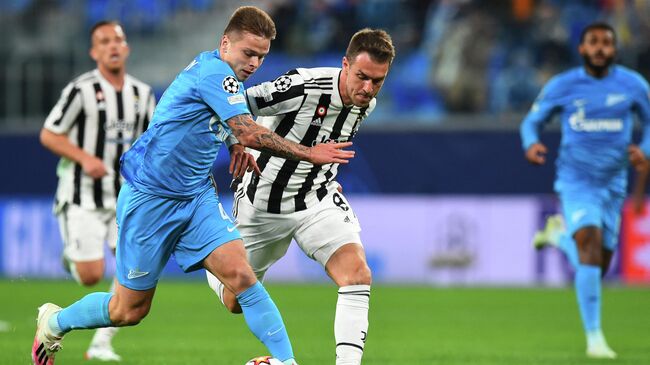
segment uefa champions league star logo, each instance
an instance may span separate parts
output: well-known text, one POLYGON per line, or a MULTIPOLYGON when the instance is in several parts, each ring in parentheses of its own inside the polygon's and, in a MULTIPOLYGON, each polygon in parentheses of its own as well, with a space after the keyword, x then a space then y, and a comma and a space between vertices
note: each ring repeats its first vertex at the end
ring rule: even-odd
POLYGON ((439 235, 434 241, 434 252, 429 261, 430 267, 435 270, 450 269, 461 271, 468 269, 475 263, 478 254, 476 249, 477 239, 476 235, 477 231, 477 224, 472 217, 461 212, 450 212, 442 221, 438 222, 439 230, 438 228, 439 235))
POLYGON ((239 90, 239 84, 236 79, 232 76, 226 76, 223 81, 222 84, 223 90, 231 94, 237 94, 239 90))
POLYGON ((288 90, 291 86, 291 79, 288 75, 283 75, 278 78, 274 81, 274 85, 277 91, 280 92, 284 92, 288 90))

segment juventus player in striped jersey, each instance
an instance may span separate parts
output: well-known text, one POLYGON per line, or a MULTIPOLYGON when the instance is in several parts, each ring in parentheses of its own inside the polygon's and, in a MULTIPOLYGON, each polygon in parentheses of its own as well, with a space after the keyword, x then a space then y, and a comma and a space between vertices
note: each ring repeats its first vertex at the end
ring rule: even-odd
MULTIPOLYGON (((63 255, 64 266, 79 283, 85 286, 92 286, 102 279, 104 271, 104 241, 115 251, 117 235, 116 216, 116 199, 122 183, 119 162, 121 156, 147 127, 155 106, 155 98, 150 86, 126 74, 125 65, 129 52, 125 34, 117 22, 103 21, 96 24, 90 32, 91 40, 90 55, 98 67, 76 78, 65 87, 60 99, 48 116, 40 135, 42 144, 61 158, 57 170, 59 180, 55 203, 55 210, 64 244, 63 255)), ((116 328, 98 329, 86 354, 87 358, 106 360, 120 360, 120 356, 113 351, 111 344, 116 328)))
MULTIPOLYGON (((371 276, 359 235, 360 227, 357 219, 335 180, 338 164, 317 166, 307 162, 275 157, 266 152, 251 151, 255 163, 243 162, 251 166, 236 190, 233 213, 237 220, 237 227, 242 234, 250 263, 258 278, 262 279, 269 267, 285 254, 293 238, 307 256, 319 262, 339 288, 335 319, 336 365, 360 364, 367 335, 371 276), (260 176, 251 171, 260 168, 260 176)), ((246 93, 251 112, 259 117, 257 122, 289 140, 308 146, 324 143, 352 141, 362 122, 374 109, 377 95, 383 84, 395 54, 390 36, 383 30, 362 29, 352 37, 340 68, 301 68, 290 71, 275 80, 247 89, 246 93)), ((234 295, 217 278, 206 271, 210 285, 231 312, 240 313, 241 309, 234 295)), ((242 166, 242 157, 251 160, 249 155, 242 153, 243 147, 235 143, 231 166, 242 166)))

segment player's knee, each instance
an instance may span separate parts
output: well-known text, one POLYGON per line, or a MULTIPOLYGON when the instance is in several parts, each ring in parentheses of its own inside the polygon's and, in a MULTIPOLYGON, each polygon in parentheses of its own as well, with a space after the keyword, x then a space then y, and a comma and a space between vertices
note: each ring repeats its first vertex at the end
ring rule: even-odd
POLYGON ((96 285, 102 279, 103 275, 94 273, 88 273, 83 275, 79 275, 79 283, 84 286, 88 287, 96 285))
POLYGON ((337 284, 340 286, 355 285, 371 285, 372 281, 372 274, 370 269, 365 262, 357 265, 356 267, 350 268, 337 284))
POLYGON ((580 230, 576 235, 576 241, 578 245, 580 261, 583 264, 597 266, 602 266, 603 262, 602 247, 602 240, 600 232, 596 227, 589 227, 580 230))
POLYGON ((246 265, 232 265, 228 268, 223 270, 223 275, 224 283, 238 294, 253 285, 257 281, 256 277, 250 268, 246 265))
POLYGON ((87 287, 96 285, 103 277, 103 267, 82 267, 71 265, 70 271, 73 276, 78 283, 82 285, 87 287))
POLYGON ((356 271, 354 280, 356 283, 356 285, 371 285, 372 279, 372 275, 371 270, 368 265, 365 263, 359 267, 356 271))

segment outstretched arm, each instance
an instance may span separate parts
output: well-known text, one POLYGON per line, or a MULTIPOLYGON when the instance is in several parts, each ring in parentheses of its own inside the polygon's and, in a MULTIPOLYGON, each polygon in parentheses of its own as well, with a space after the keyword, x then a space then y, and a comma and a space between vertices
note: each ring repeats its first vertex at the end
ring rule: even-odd
POLYGON ((304 160, 318 165, 332 163, 346 164, 350 159, 354 157, 354 151, 344 150, 342 149, 352 145, 352 142, 336 143, 322 143, 312 147, 308 147, 285 139, 266 128, 255 123, 249 114, 241 114, 226 120, 235 136, 243 146, 259 150, 268 152, 276 156, 293 160, 304 160))

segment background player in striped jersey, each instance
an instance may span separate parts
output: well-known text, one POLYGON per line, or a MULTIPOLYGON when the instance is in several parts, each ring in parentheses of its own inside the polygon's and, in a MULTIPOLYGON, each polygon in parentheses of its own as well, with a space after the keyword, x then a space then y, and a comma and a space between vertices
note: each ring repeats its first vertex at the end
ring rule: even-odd
POLYGON ((564 220, 559 217, 550 217, 546 229, 535 236, 535 245, 554 244, 566 254, 575 269, 575 286, 579 308, 587 340, 587 356, 597 358, 615 358, 616 354, 608 345, 601 329, 601 278, 606 272, 618 243, 621 209, 626 193, 628 164, 642 171, 646 168, 646 160, 650 153, 650 104, 648 83, 638 73, 621 66, 613 65, 616 55, 616 36, 612 27, 604 23, 594 23, 583 29, 579 50, 584 60, 584 67, 577 67, 555 77, 548 82, 521 125, 522 142, 527 160, 534 164, 544 164, 546 148, 539 140, 539 129, 555 113, 561 113, 562 140, 557 161, 557 174, 554 187, 560 198, 564 220), (637 114, 643 126, 643 139, 639 145, 632 144, 633 113, 637 114))
MULTIPOLYGON (((261 175, 251 172, 246 173, 235 194, 234 214, 237 219, 237 226, 243 236, 249 260, 257 277, 261 280, 268 269, 285 254, 291 241, 295 239, 307 256, 319 262, 339 288, 335 319, 336 365, 360 364, 368 330, 368 316, 371 276, 359 235, 360 229, 358 220, 335 181, 338 163, 320 166, 273 156, 267 152, 252 151, 261 175)), ((247 89, 246 94, 251 111, 258 116, 257 122, 290 140, 308 146, 352 140, 362 122, 372 111, 395 54, 390 36, 382 30, 363 29, 352 37, 340 68, 295 69, 272 81, 247 89)), ((240 313, 241 309, 233 293, 207 271, 210 285, 230 311, 240 313)))
POLYGON ((32 349, 32 359, 35 364, 51 365, 65 334, 73 330, 114 326, 137 325, 149 312, 160 276, 172 253, 180 267, 187 272, 205 268, 221 279, 230 290, 236 293, 249 329, 267 348, 273 356, 288 365, 296 365, 291 344, 279 311, 263 286, 256 278, 247 260, 240 234, 220 204, 211 175, 212 167, 223 142, 232 133, 242 144, 291 159, 309 160, 315 164, 345 163, 354 156, 354 152, 341 150, 352 143, 321 144, 309 148, 290 141, 255 123, 251 118, 241 84, 260 67, 276 34, 275 26, 269 15, 256 7, 244 6, 234 12, 224 31, 217 50, 199 53, 177 76, 160 99, 149 128, 121 158, 121 172, 127 182, 121 186, 117 204, 118 240, 116 255, 117 261, 117 280, 115 293, 94 292, 64 308, 48 302, 39 308, 36 332, 32 349))
MULTIPOLYGON (((102 279, 104 272, 104 241, 114 251, 117 238, 117 228, 115 220, 116 199, 122 183, 119 171, 119 160, 122 154, 147 127, 155 106, 155 99, 151 87, 127 74, 125 65, 129 54, 129 49, 124 31, 118 23, 110 21, 102 21, 93 26, 90 32, 91 44, 90 55, 96 63, 97 68, 81 75, 68 84, 63 91, 60 99, 47 118, 40 135, 41 142, 47 148, 61 157, 57 170, 59 180, 55 203, 55 212, 58 219, 64 245, 63 258, 65 269, 83 286, 92 286, 102 279)), ((111 347, 111 340, 117 329, 112 327, 97 330, 86 354, 86 358, 94 358, 102 360, 121 360, 111 347)))

